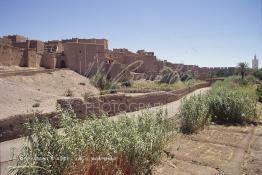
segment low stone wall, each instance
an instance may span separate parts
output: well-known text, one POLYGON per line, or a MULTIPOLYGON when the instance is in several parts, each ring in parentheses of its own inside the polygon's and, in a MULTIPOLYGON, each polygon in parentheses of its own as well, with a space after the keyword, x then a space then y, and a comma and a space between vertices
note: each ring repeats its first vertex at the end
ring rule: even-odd
POLYGON ((23 114, 7 117, 9 118, 1 119, 0 122, 0 142, 17 138, 22 137, 24 132, 24 124, 28 122, 28 121, 36 116, 43 118, 48 118, 52 123, 56 124, 58 121, 58 119, 56 117, 57 113, 55 112, 51 112, 53 113, 35 114, 23 114))
MULTIPOLYGON (((93 113, 98 114, 102 112, 107 112, 109 116, 113 116, 119 113, 124 112, 130 112, 135 111, 149 107, 157 106, 166 104, 179 99, 185 95, 196 90, 201 88, 208 87, 211 83, 201 83, 189 88, 178 90, 166 92, 162 91, 148 93, 143 95, 135 96, 128 96, 124 94, 110 94, 99 96, 91 97, 86 101, 79 98, 65 99, 60 99, 56 102, 61 105, 62 108, 68 108, 70 105, 75 112, 77 117, 81 119, 85 119, 93 113)), ((37 114, 24 114, 12 116, 4 119, 0 119, 0 142, 13 139, 18 138, 22 136, 24 132, 24 123, 28 122, 33 116, 48 118, 50 122, 54 125, 58 127, 58 120, 56 111, 51 113, 37 114)))
MULTIPOLYGON (((143 93, 158 92, 163 90, 144 89, 140 89, 130 88, 123 88, 121 89, 116 89, 114 90, 118 93, 143 93)), ((111 90, 104 90, 103 92, 102 90, 100 94, 104 94, 103 95, 107 94, 111 94, 111 90)))
POLYGON ((110 116, 112 116, 122 112, 131 112, 150 107, 162 105, 175 101, 187 94, 201 88, 207 87, 211 84, 207 82, 199 84, 183 89, 165 92, 166 91, 161 91, 148 93, 143 95, 133 96, 128 96, 124 94, 108 94, 100 96, 91 97, 86 101, 79 98, 65 99, 60 99, 56 102, 61 105, 62 108, 67 108, 72 107, 77 117, 84 119, 90 114, 93 113, 100 114, 98 113, 105 112, 110 116))

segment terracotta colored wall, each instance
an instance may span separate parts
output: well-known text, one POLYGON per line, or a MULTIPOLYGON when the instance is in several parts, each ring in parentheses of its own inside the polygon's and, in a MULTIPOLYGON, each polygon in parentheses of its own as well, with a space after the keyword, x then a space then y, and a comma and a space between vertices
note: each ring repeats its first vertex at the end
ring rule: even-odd
POLYGON ((9 36, 5 36, 13 42, 11 43, 25 42, 26 42, 27 38, 23 36, 19 35, 7 35, 9 36))
POLYGON ((7 38, 5 36, 4 38, 0 38, 0 45, 11 45, 12 42, 10 42, 12 41, 7 38))
POLYGON ((54 113, 48 113, 36 115, 34 114, 24 114, 12 116, 8 118, 0 120, 0 142, 17 138, 22 137, 24 132, 24 124, 28 122, 28 121, 36 116, 38 116, 44 118, 49 118, 51 122, 55 125, 56 121, 59 121, 54 117, 56 116, 56 112, 52 112, 54 113))
POLYGON ((24 52, 25 62, 25 66, 30 67, 40 67, 42 56, 42 55, 37 53, 35 49, 25 49, 24 52))
POLYGON ((83 75, 91 75, 95 74, 97 69, 101 64, 105 62, 105 54, 104 47, 103 45, 91 44, 71 43, 65 43, 64 46, 64 50, 66 66, 71 69, 83 75))
POLYGON ((47 68, 52 69, 56 68, 57 61, 56 54, 52 53, 44 53, 42 58, 41 61, 41 66, 47 68))
POLYGON ((138 61, 142 63, 141 65, 140 64, 135 64, 132 68, 136 68, 139 65, 140 65, 136 70, 132 69, 133 72, 140 73, 145 73, 145 74, 147 78, 151 76, 153 78, 157 75, 162 68, 163 67, 163 63, 161 61, 157 60, 156 56, 153 55, 153 53, 143 52, 134 53, 129 51, 126 49, 113 49, 113 51, 111 51, 107 52, 107 55, 118 62, 122 64, 130 65, 134 63, 134 62, 138 62, 138 61))
POLYGON ((37 53, 38 53, 42 54, 44 51, 44 42, 36 40, 30 40, 29 43, 30 41, 30 46, 28 47, 33 48, 35 48, 37 53))
POLYGON ((12 46, 2 45, 0 45, 0 65, 4 65, 9 66, 13 65, 16 66, 23 66, 24 64, 23 50, 19 48, 16 48, 12 46))
POLYGON ((97 44, 103 45, 104 49, 108 49, 108 41, 105 39, 97 39, 93 38, 95 39, 78 39, 79 44, 80 43, 84 43, 97 44))

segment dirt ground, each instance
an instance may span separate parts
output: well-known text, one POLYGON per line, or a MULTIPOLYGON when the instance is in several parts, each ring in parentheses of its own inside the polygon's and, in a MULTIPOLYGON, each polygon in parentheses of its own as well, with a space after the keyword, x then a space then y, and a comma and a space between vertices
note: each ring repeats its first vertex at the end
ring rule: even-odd
POLYGON ((6 66, 0 65, 0 73, 3 72, 13 71, 17 71, 32 70, 37 70, 35 69, 40 70, 44 70, 44 68, 39 67, 41 68, 33 68, 27 67, 13 66, 6 66))
MULTIPOLYGON (((220 125, 212 125, 197 134, 191 135, 176 134, 166 149, 160 164, 154 168, 153 173, 155 175, 224 175, 257 175, 262 174, 262 125, 258 126, 252 126, 252 125, 244 127, 236 126, 232 126, 228 127, 220 125)), ((9 92, 9 96, 13 95, 13 91, 4 89, 3 84, 9 88, 13 86, 17 92, 20 88, 25 88, 30 98, 35 96, 33 95, 48 94, 51 96, 49 91, 55 88, 53 87, 48 87, 49 85, 61 76, 72 76, 69 78, 75 89, 75 95, 81 95, 81 91, 78 91, 78 87, 90 90, 92 87, 87 88, 88 84, 84 87, 78 85, 81 79, 74 80, 74 72, 66 71, 59 71, 44 76, 34 75, 39 78, 32 77, 22 81, 23 77, 11 77, 4 79, 0 79, 0 87, 9 92), (39 82, 41 77, 47 83, 40 92, 35 88, 40 88, 36 85, 29 85, 31 81, 39 82)), ((0 143, 0 159, 1 165, 0 172, 6 175, 7 167, 15 163, 12 157, 14 151, 8 148, 14 148, 18 153, 23 142, 23 138, 12 140, 0 143)), ((169 115, 169 117, 174 116, 178 111, 178 107, 180 106, 181 100, 179 100, 165 105, 169 115)), ((52 94, 54 97, 62 95, 69 83, 64 83, 62 79, 54 86, 61 89, 54 90, 52 94)), ((206 92, 209 88, 202 88, 186 96, 188 96, 195 94, 206 92)), ((145 110, 142 110, 127 114, 134 115, 145 110)), ((159 110, 158 106, 153 108, 149 108, 153 111, 159 110)), ((48 102, 48 96, 42 96, 46 98, 48 102)), ((4 109, 1 105, 0 111, 4 109)), ((24 92, 25 90, 23 89, 19 92, 24 92)), ((93 92, 97 92, 95 88, 93 92)), ((14 100, 15 94, 12 98, 14 100)))
POLYGON ((94 94, 98 94, 99 92, 95 87, 91 85, 89 80, 86 77, 82 76, 75 72, 70 70, 59 70, 54 72, 46 73, 39 73, 34 75, 28 76, 12 76, 0 78, 0 118, 2 118, 17 114, 29 113, 36 110, 46 112, 50 112, 55 110, 56 104, 56 100, 59 98, 66 98, 65 95, 66 90, 70 89, 75 97, 81 97, 83 93, 88 92, 94 94), (38 103, 41 105, 38 107, 33 107, 33 105, 38 103))
POLYGON ((262 126, 256 126, 241 127, 237 126, 227 127, 218 125, 214 125, 197 134, 189 135, 177 134, 166 150, 166 154, 163 158, 161 164, 155 168, 153 175, 189 175, 187 174, 196 175, 214 175, 221 174, 238 175, 242 174, 255 175, 262 174, 262 126))

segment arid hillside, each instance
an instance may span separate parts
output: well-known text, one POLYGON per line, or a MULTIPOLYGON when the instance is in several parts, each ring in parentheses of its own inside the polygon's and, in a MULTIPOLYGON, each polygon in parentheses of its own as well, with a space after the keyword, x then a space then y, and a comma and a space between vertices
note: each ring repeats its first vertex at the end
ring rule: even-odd
POLYGON ((74 72, 70 70, 58 70, 58 71, 46 73, 41 73, 29 76, 11 76, 0 79, 0 118, 2 118, 17 114, 28 113, 36 110, 46 112, 50 112, 55 110, 56 104, 56 100, 59 98, 66 98, 66 91, 71 91, 73 96, 80 97, 83 93, 88 92, 93 94, 97 94, 98 90, 93 86, 90 83, 89 79, 74 72))

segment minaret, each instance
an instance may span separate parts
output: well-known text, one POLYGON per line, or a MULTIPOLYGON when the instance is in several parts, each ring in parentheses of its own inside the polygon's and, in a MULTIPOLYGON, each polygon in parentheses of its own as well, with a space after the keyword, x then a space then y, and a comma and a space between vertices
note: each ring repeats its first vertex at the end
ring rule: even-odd
POLYGON ((258 69, 258 58, 257 60, 256 55, 255 53, 254 58, 252 61, 252 68, 254 69, 258 69))

